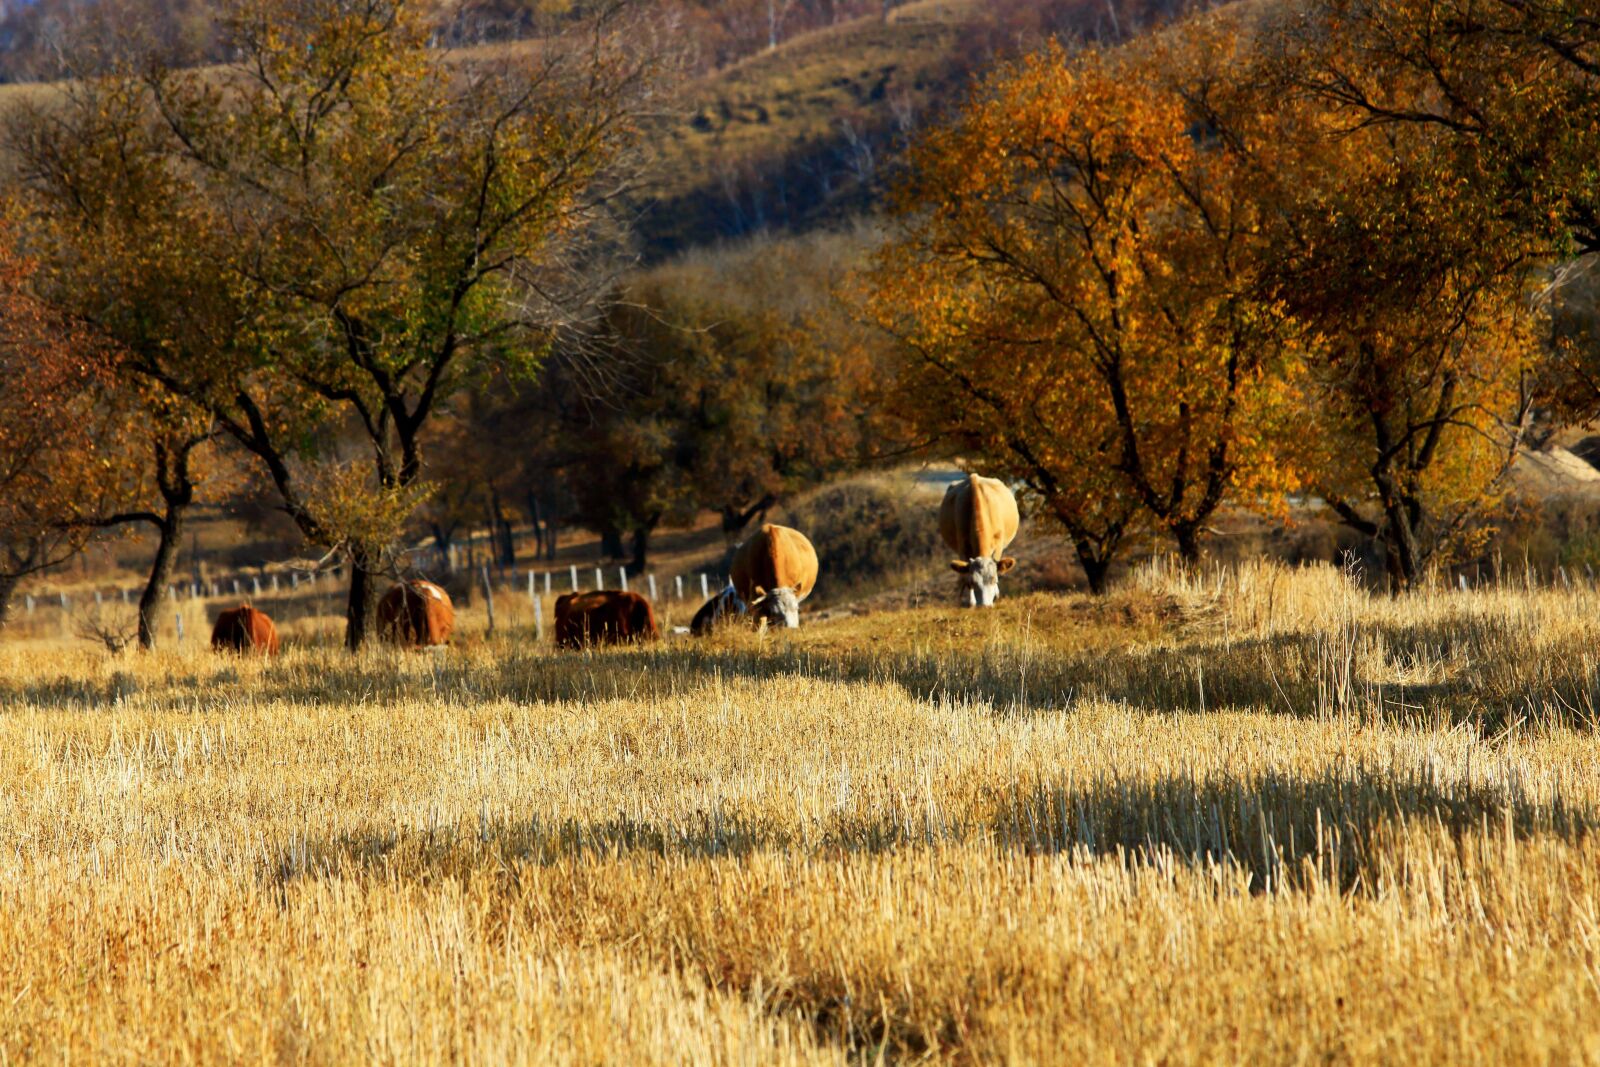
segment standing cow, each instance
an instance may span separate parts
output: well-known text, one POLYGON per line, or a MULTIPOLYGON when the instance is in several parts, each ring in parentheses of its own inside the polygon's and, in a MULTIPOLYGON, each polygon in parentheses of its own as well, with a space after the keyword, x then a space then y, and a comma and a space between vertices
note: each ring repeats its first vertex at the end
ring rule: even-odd
POLYGON ((974 474, 949 486, 941 504, 939 520, 942 539, 960 558, 951 561, 951 568, 960 576, 959 593, 964 606, 993 606, 999 595, 999 577, 1014 567, 1015 559, 1001 555, 1017 534, 1019 522, 1018 508, 1012 492, 1002 481, 974 474))
POLYGON ((276 626, 267 614, 248 605, 241 605, 236 608, 222 611, 215 622, 211 637, 211 646, 215 651, 256 652, 268 655, 277 655, 281 649, 276 626))
POLYGON ((655 639, 660 637, 651 602, 646 598, 634 592, 604 591, 575 592, 562 595, 555 603, 555 642, 557 646, 578 649, 587 644, 613 644, 655 639))
POLYGON ((379 602, 377 616, 380 636, 389 643, 412 648, 443 645, 447 643, 454 624, 453 606, 447 593, 437 585, 422 579, 412 579, 390 589, 379 602))
POLYGON ((772 524, 764 524, 735 551, 730 570, 731 586, 753 620, 795 629, 799 624, 799 605, 814 588, 819 570, 818 558, 811 542, 801 533, 791 528, 772 524))

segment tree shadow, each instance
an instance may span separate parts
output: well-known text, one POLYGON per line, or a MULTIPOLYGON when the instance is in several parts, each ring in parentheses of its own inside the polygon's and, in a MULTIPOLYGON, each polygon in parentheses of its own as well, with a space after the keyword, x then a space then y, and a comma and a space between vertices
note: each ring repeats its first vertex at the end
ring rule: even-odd
POLYGON ((351 876, 399 880, 465 879, 475 873, 589 858, 647 857, 714 860, 768 853, 830 858, 966 845, 1029 855, 1113 858, 1134 872, 1180 864, 1199 869, 1237 872, 1255 894, 1320 885, 1355 894, 1377 893, 1415 879, 1437 879, 1445 868, 1468 864, 1473 840, 1486 851, 1540 839, 1580 844, 1600 829, 1600 813, 1557 796, 1537 799, 1512 783, 1446 779, 1431 771, 1356 764, 1306 777, 1271 771, 1247 777, 1173 775, 1147 779, 1109 775, 1084 784, 1044 780, 995 788, 966 813, 949 814, 936 803, 863 814, 843 814, 804 826, 770 817, 698 811, 679 821, 644 820, 621 814, 601 820, 487 818, 426 828, 373 828, 284 843, 263 858, 262 876, 280 889, 300 879, 351 876))

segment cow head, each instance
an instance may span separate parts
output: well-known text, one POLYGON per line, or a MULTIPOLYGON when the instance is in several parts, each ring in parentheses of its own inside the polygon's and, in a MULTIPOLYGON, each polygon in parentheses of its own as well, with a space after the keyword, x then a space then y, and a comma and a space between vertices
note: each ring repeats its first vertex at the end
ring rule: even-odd
POLYGON ((999 595, 999 576, 1013 568, 1016 562, 1014 558, 1006 557, 997 560, 985 556, 962 560, 952 560, 950 566, 959 576, 958 588, 964 607, 988 607, 994 605, 999 595))
POLYGON ((749 603, 749 610, 753 621, 786 628, 797 628, 799 624, 799 599, 794 590, 789 588, 778 588, 769 592, 757 586, 755 598, 749 603))

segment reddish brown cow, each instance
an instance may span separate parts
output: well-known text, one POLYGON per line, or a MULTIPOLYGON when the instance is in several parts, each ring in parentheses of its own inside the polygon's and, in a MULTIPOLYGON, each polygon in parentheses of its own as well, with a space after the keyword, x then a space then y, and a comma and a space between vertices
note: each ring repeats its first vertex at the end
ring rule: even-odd
POLYGON ((555 607, 555 639, 557 647, 580 648, 587 644, 613 644, 656 639, 659 634, 651 602, 637 593, 618 591, 596 591, 583 593, 567 593, 558 598, 555 607))
POLYGON ((447 593, 436 584, 421 579, 413 579, 393 587, 383 596, 378 605, 378 627, 380 636, 389 643, 412 648, 442 645, 447 643, 454 626, 453 606, 447 593))
POLYGON ((236 608, 224 610, 218 616, 211 635, 211 644, 214 650, 240 652, 252 651, 274 656, 280 652, 279 637, 273 621, 263 612, 248 605, 242 605, 236 608))

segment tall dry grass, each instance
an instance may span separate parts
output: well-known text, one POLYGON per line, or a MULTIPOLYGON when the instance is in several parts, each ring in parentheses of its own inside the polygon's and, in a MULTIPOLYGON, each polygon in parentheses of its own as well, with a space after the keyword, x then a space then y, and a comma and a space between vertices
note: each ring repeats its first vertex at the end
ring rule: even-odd
POLYGON ((0 1059, 129 1061, 785 1063, 867 1061, 1165 1062, 1600 1060, 1600 750, 1592 732, 1599 597, 1592 591, 1427 592, 1401 601, 1370 596, 1334 571, 1256 567, 1192 576, 1147 570, 1107 601, 1029 596, 984 613, 929 609, 838 620, 790 636, 733 634, 710 643, 557 657, 505 628, 439 656, 301 649, 271 664, 191 652, 113 658, 86 645, 17 642, 0 647, 0 1059))

